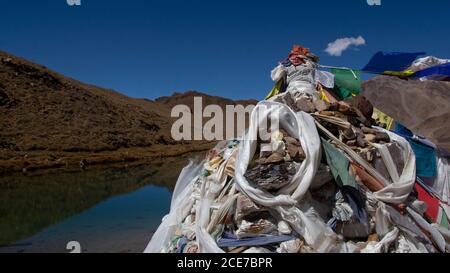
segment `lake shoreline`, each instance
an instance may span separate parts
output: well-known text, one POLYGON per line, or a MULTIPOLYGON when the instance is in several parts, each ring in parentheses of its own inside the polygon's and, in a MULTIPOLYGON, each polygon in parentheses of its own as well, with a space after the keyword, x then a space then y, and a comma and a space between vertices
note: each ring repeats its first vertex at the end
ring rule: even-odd
POLYGON ((171 196, 180 172, 190 160, 199 158, 202 154, 186 154, 180 157, 166 158, 149 163, 124 166, 93 166, 81 171, 48 173, 39 175, 36 173, 11 175, 0 179, 0 205, 2 209, 0 219, 0 253, 37 252, 67 252, 66 247, 67 242, 76 240, 81 243, 84 252, 142 252, 153 233, 159 225, 162 217, 169 211, 171 196))
POLYGON ((87 169, 119 166, 124 167, 133 165, 148 164, 168 158, 173 158, 192 153, 200 153, 211 149, 215 144, 210 142, 208 143, 199 143, 195 145, 155 145, 150 147, 124 148, 113 151, 91 152, 69 152, 47 151, 25 151, 21 152, 1 151, 2 157, 0 160, 0 177, 18 174, 18 173, 31 174, 44 174, 58 172, 72 172, 87 169))

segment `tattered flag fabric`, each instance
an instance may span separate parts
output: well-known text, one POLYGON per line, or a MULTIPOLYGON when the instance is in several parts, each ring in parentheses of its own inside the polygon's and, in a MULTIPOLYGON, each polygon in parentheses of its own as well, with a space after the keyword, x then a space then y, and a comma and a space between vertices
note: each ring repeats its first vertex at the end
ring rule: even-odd
POLYGON ((385 71, 384 70, 383 75, 392 76, 396 76, 402 78, 407 78, 413 76, 415 72, 410 70, 406 70, 404 71, 385 71))
POLYGON ((392 130, 394 126, 394 122, 395 122, 393 118, 387 115, 378 109, 376 108, 373 109, 373 114, 372 118, 379 122, 384 124, 386 125, 385 129, 390 130, 392 130))
POLYGON ((410 53, 392 52, 382 52, 380 51, 375 54, 370 61, 362 70, 362 71, 374 73, 378 74, 382 74, 389 71, 390 73, 395 72, 401 72, 407 69, 416 59, 419 56, 426 54, 425 52, 410 53))
POLYGON ((331 71, 334 75, 334 81, 335 81, 334 85, 335 85, 333 90, 336 95, 341 99, 346 99, 354 95, 358 95, 361 90, 361 72, 356 70, 342 69, 331 69, 331 71))
POLYGON ((446 81, 450 81, 450 63, 434 66, 417 72, 413 75, 413 78, 417 78, 421 80, 427 80, 446 81))
POLYGON ((425 202, 427 206, 426 215, 434 221, 436 222, 438 215, 440 204, 439 199, 438 199, 429 193, 418 183, 415 183, 415 188, 418 194, 418 199, 421 201, 425 202))
POLYGON ((342 152, 337 149, 331 144, 322 138, 322 146, 324 150, 327 162, 330 168, 332 174, 339 186, 347 186, 356 187, 357 184, 354 178, 350 175, 349 171, 349 167, 350 163, 348 159, 342 152))
POLYGON ((281 78, 274 86, 270 92, 266 95, 265 100, 267 100, 285 91, 286 87, 284 78, 281 78))

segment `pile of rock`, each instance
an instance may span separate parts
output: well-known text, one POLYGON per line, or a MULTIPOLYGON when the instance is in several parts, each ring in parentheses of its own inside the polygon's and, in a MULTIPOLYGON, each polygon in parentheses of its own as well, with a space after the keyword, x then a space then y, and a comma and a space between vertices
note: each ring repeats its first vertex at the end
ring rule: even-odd
POLYGON ((436 229, 424 215, 426 205, 418 200, 413 187, 415 182, 414 157, 410 147, 405 145, 401 138, 385 130, 371 118, 372 110, 361 98, 331 103, 305 96, 295 99, 286 95, 280 100, 291 109, 293 115, 308 115, 318 130, 311 134, 320 144, 317 158, 312 161, 309 147, 302 147, 306 136, 291 136, 285 127, 269 132, 270 138, 266 141, 259 135, 254 152, 248 163, 240 162, 239 151, 244 148, 245 139, 221 142, 209 152, 201 168, 194 175, 179 178, 193 181, 183 188, 187 193, 171 212, 156 233, 146 251, 153 252, 216 252, 249 253, 372 252, 446 252, 446 242, 440 229, 436 229), (290 186, 302 179, 300 175, 305 164, 315 165, 315 175, 306 192, 291 205, 278 205, 288 203, 295 190, 290 186), (238 181, 245 178, 249 185, 246 189, 238 181), (244 171, 242 178, 238 177, 236 170, 244 171), (160 239, 162 234, 166 234, 166 239, 160 239))

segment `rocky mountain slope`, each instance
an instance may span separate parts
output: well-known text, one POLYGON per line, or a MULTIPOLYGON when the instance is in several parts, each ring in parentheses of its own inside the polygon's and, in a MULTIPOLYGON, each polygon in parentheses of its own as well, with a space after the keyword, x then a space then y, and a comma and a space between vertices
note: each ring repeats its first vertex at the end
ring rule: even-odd
POLYGON ((363 83, 363 90, 362 94, 375 106, 413 131, 426 137, 445 150, 450 151, 450 139, 449 135, 450 129, 450 83, 437 81, 426 81, 424 82, 400 79, 395 77, 381 76, 369 80, 363 83))
POLYGON ((209 148, 212 143, 202 142, 175 142, 171 137, 170 131, 173 119, 169 118, 171 107, 182 102, 186 104, 193 104, 193 96, 204 96, 204 104, 213 103, 221 105, 240 103, 257 103, 253 101, 234 102, 225 98, 209 96, 198 92, 176 93, 172 96, 160 98, 155 101, 131 98, 114 91, 82 83, 59 74, 44 67, 0 51, 0 171, 17 170, 36 168, 58 167, 77 164, 81 161, 93 164, 126 160, 129 161, 156 156, 172 156, 183 153, 209 148))

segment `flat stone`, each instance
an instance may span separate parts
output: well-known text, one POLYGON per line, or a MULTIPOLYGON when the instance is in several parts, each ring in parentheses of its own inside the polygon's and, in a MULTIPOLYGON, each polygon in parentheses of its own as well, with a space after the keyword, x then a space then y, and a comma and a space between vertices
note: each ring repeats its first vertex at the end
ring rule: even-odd
POLYGON ((349 114, 351 111, 351 106, 346 103, 341 101, 341 102, 338 103, 338 111, 344 114, 349 114))
POLYGON ((403 157, 402 151, 400 147, 397 143, 389 143, 391 144, 386 144, 388 145, 388 149, 394 162, 396 165, 397 170, 399 174, 401 174, 405 165, 405 161, 403 157))
POLYGON ((265 161, 265 165, 266 164, 276 163, 284 161, 284 155, 280 154, 282 153, 274 152, 276 153, 272 153, 265 161))
POLYGON ((368 142, 364 137, 358 136, 357 137, 357 145, 360 147, 364 148, 368 146, 368 142))
POLYGON ((357 137, 352 128, 349 128, 341 131, 343 136, 344 136, 344 138, 348 140, 353 140, 357 138, 355 137, 357 137))
POLYGON ((349 140, 345 143, 349 146, 356 146, 357 142, 356 139, 352 139, 354 140, 349 140))
POLYGON ((287 222, 282 220, 278 222, 278 230, 280 234, 284 234, 287 235, 292 233, 292 229, 291 228, 287 222))
POLYGON ((385 165, 383 160, 382 160, 381 156, 376 155, 371 163, 372 163, 373 167, 385 178, 388 180, 390 180, 390 176, 388 171, 385 165))
POLYGON ((365 139, 369 142, 374 142, 376 138, 377 137, 373 134, 365 134, 365 139))
POLYGON ((246 196, 242 194, 240 194, 237 199, 235 218, 235 222, 239 222, 244 219, 248 221, 253 221, 261 218, 270 215, 267 210, 267 209, 259 207, 249 198, 246 196))
POLYGON ((388 142, 386 143, 390 142, 390 138, 388 134, 384 132, 377 132, 375 136, 376 140, 379 141, 388 142))
POLYGON ((334 111, 320 111, 319 115, 320 114, 326 116, 334 116, 336 115, 334 111))
POLYGON ((306 157, 306 155, 302 147, 300 145, 299 148, 299 152, 298 156, 300 160, 304 160, 306 157))
POLYGON ((285 162, 278 164, 270 164, 258 165, 248 170, 244 175, 251 184, 252 182, 255 186, 265 190, 272 191, 277 190, 283 187, 289 183, 296 172, 295 163, 291 162, 285 162))
POLYGON ((291 158, 292 159, 296 158, 298 156, 299 152, 299 146, 297 146, 293 144, 287 144, 287 149, 288 153, 291 158))
POLYGON ((368 134, 373 134, 375 135, 380 132, 376 129, 371 128, 363 126, 361 129, 363 133, 368 134))
POLYGON ((353 97, 350 99, 345 102, 347 102, 353 107, 359 110, 360 113, 368 119, 369 119, 372 117, 373 113, 373 106, 370 102, 370 101, 365 98, 364 96, 360 95, 359 96, 353 97))
POLYGON ((314 105, 311 100, 310 100, 306 98, 302 97, 303 98, 298 99, 296 103, 296 107, 298 111, 302 111, 307 113, 311 113, 315 112, 315 108, 314 105))
POLYGON ((300 142, 296 139, 292 137, 288 136, 286 136, 285 138, 284 136, 284 141, 288 144, 292 144, 298 146, 300 146, 300 142))

